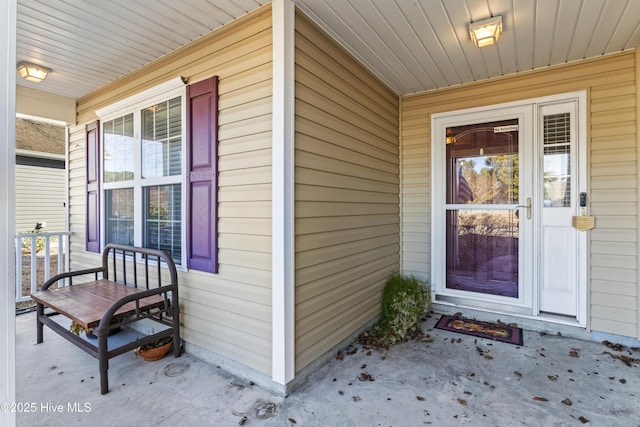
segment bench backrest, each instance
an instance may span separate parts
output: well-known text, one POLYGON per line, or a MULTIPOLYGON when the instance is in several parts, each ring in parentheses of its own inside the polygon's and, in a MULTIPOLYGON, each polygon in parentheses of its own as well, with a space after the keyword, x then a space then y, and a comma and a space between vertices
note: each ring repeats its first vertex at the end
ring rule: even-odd
POLYGON ((174 261, 165 251, 115 244, 107 244, 103 251, 102 256, 103 278, 137 288, 153 289, 162 286, 177 286, 177 271, 174 261))

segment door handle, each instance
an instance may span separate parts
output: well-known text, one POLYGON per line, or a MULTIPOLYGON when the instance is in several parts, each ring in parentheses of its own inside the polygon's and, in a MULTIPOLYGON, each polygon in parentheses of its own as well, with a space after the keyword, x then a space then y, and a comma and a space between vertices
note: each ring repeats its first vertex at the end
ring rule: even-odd
POLYGON ((527 219, 531 219, 532 213, 531 215, 532 205, 531 197, 528 197, 526 200, 526 205, 520 205, 516 206, 516 209, 521 208, 526 208, 526 215, 527 219))

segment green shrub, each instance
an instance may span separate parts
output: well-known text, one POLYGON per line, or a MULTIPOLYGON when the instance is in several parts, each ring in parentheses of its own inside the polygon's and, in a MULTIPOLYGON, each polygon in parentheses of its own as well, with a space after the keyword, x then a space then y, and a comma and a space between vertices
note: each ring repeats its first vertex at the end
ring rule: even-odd
POLYGON ((378 332, 384 346, 407 340, 412 334, 418 332, 420 319, 428 310, 431 304, 430 288, 412 276, 408 278, 395 273, 387 282, 383 291, 381 314, 378 332))

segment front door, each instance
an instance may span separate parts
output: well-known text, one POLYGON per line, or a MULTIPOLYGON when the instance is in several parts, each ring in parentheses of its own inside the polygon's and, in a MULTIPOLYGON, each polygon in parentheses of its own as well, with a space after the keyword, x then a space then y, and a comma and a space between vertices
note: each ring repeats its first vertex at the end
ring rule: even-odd
POLYGON ((433 228, 432 279, 435 285, 436 300, 530 315, 561 315, 576 319, 579 311, 580 263, 580 236, 572 224, 572 217, 580 213, 578 204, 577 101, 561 102, 553 101, 455 113, 434 117, 433 172, 433 228))

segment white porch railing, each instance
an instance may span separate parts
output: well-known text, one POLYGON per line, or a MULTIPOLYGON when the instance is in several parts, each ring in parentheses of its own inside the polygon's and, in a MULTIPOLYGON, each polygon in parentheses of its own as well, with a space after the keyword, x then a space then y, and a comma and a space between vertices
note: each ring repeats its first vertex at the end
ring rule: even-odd
POLYGON ((30 301, 30 293, 34 292, 47 280, 53 275, 69 271, 69 258, 68 253, 70 232, 44 232, 40 233, 18 233, 15 237, 16 267, 16 303, 30 301), (57 258, 57 267, 52 273, 51 268, 52 260, 57 258), (29 278, 26 284, 24 278, 29 278), (28 274, 24 273, 28 270, 28 274))

